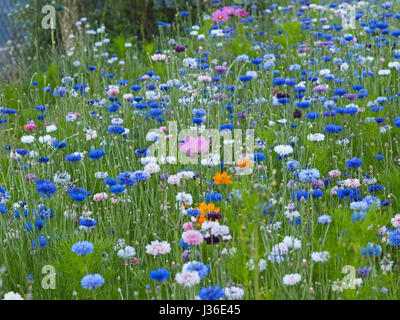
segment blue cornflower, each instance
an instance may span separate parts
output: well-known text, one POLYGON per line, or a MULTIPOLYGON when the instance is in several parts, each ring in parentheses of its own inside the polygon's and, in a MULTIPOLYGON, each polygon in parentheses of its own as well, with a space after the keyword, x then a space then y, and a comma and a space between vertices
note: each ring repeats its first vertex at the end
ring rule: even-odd
POLYGON ((125 187, 122 185, 112 185, 110 189, 111 193, 118 194, 119 194, 125 191, 125 187))
POLYGON ((206 198, 206 202, 220 202, 222 199, 222 195, 220 193, 210 192, 212 193, 207 193, 206 198))
POLYGON ((206 287, 202 287, 202 288, 199 292, 199 297, 203 300, 217 300, 223 297, 224 296, 224 292, 221 287, 217 285, 218 286, 213 287, 213 286, 206 287))
POLYGON ((105 281, 103 277, 99 274, 88 274, 81 279, 81 284, 82 288, 92 290, 98 287, 103 285, 105 281))
POLYGON ((71 162, 76 162, 81 160, 82 158, 81 154, 79 153, 75 153, 73 154, 69 154, 65 156, 65 160, 71 162))
POLYGON ((265 154, 263 153, 257 152, 259 153, 254 153, 254 161, 256 162, 260 162, 265 160, 266 158, 265 154))
POLYGON ((396 128, 397 127, 400 128, 400 117, 396 117, 394 120, 394 124, 396 128))
POLYGON ((0 213, 4 214, 5 213, 8 211, 8 207, 6 205, 2 204, 0 204, 0 213))
POLYGON ((300 171, 299 174, 299 179, 303 182, 312 182, 320 177, 320 173, 318 169, 311 168, 313 169, 305 169, 300 171))
POLYGON ((83 256, 92 253, 94 249, 94 245, 90 242, 86 241, 81 241, 83 242, 78 242, 72 245, 71 251, 76 254, 83 256))
POLYGON ((315 190, 313 190, 312 195, 313 198, 319 198, 323 196, 323 192, 321 190, 317 189, 315 190))
POLYGON ((135 182, 133 178, 133 174, 131 172, 127 171, 123 172, 118 175, 118 180, 119 184, 129 186, 133 186, 134 182, 135 182))
POLYGON ((296 200, 300 202, 303 197, 305 201, 306 200, 309 198, 309 193, 307 191, 303 190, 297 190, 296 192, 292 192, 291 196, 292 200, 298 199, 296 200))
POLYGON ((370 185, 368 189, 368 191, 372 193, 372 192, 376 192, 384 190, 384 187, 378 184, 376 185, 370 185))
POLYGON ((321 224, 327 224, 331 222, 332 222, 332 217, 328 215, 322 215, 318 217, 318 222, 321 224))
POLYGON ((79 223, 80 221, 80 225, 85 227, 89 228, 93 227, 97 225, 97 221, 94 219, 81 217, 79 223))
POLYGON ((182 237, 179 241, 178 245, 183 248, 185 249, 189 249, 190 247, 190 245, 186 243, 183 239, 182 237))
POLYGON ((42 248, 46 246, 47 242, 46 243, 46 238, 43 236, 38 236, 36 240, 37 241, 33 240, 32 241, 32 246, 35 250, 36 249, 38 244, 39 248, 42 248))
POLYGON ((357 269, 357 273, 364 277, 367 277, 371 269, 371 266, 366 266, 368 267, 360 267, 357 269))
POLYGON ((353 213, 351 217, 352 221, 355 222, 359 221, 361 222, 365 221, 367 214, 367 212, 363 211, 357 211, 353 213))
POLYGON ((361 166, 363 162, 362 159, 354 157, 354 158, 347 160, 346 165, 347 167, 352 168, 357 168, 361 166))
POLYGON ((62 149, 66 147, 66 143, 65 141, 61 141, 61 142, 56 139, 55 139, 52 144, 54 148, 58 149, 62 149))
POLYGON ((36 184, 37 186, 36 190, 38 191, 40 196, 45 198, 47 197, 48 198, 52 195, 57 191, 56 185, 47 180, 36 180, 36 184))
POLYGON ((161 269, 154 270, 149 272, 149 275, 152 280, 159 281, 164 281, 168 279, 170 275, 169 271, 163 268, 159 268, 161 269))
POLYGON ((380 206, 380 202, 379 198, 378 198, 374 196, 366 196, 361 200, 367 204, 368 208, 369 209, 375 206, 378 207, 380 206))
POLYGON ((10 197, 11 196, 9 192, 7 190, 0 186, 0 204, 6 203, 10 197))
POLYGON ((207 265, 200 262, 198 262, 194 261, 189 263, 184 267, 185 271, 197 271, 201 279, 208 275, 208 274, 210 271, 210 266, 208 263, 207 265))
POLYGON ((300 162, 299 162, 295 160, 289 160, 286 164, 286 166, 287 170, 292 171, 294 171, 300 167, 300 162))
POLYGON ((201 211, 198 209, 189 209, 186 211, 187 215, 189 215, 195 217, 201 215, 201 211))
POLYGON ((108 177, 103 181, 104 185, 108 185, 111 186, 116 185, 117 182, 116 179, 115 179, 111 177, 108 177))
POLYGON ((100 149, 96 150, 93 150, 88 153, 88 157, 92 159, 96 159, 97 160, 104 156, 105 154, 104 150, 100 149))
POLYGON ((332 133, 334 133, 339 132, 343 130, 342 126, 334 125, 326 125, 325 130, 325 132, 332 133))
POLYGON ((133 172, 133 178, 134 182, 143 181, 148 179, 149 178, 149 174, 147 172, 143 171, 137 171, 133 172))
POLYGON ((82 188, 72 188, 68 190, 68 195, 70 195, 74 201, 78 201, 79 202, 84 201, 87 195, 89 195, 87 191, 82 188))
POLYGON ((400 228, 398 228, 389 232, 389 236, 388 237, 390 245, 392 245, 394 247, 400 247, 400 228))

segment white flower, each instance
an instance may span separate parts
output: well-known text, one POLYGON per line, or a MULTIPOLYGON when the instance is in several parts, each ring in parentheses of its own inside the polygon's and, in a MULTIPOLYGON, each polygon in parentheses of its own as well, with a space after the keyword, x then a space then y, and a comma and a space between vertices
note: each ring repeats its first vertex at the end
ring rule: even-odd
POLYGON ((46 128, 46 132, 49 133, 56 131, 57 129, 56 125, 48 125, 46 128))
POLYGON ((315 262, 319 262, 323 263, 327 261, 329 259, 330 255, 328 251, 323 251, 321 252, 313 252, 311 255, 311 259, 315 262))
POLYGON ((96 172, 95 174, 95 178, 100 179, 106 179, 104 178, 108 177, 108 173, 106 172, 96 172))
POLYGON ((400 228, 400 214, 396 214, 391 220, 391 224, 392 224, 394 228, 400 228))
POLYGON ((225 297, 229 300, 239 300, 243 298, 245 293, 243 289, 239 287, 233 286, 229 287, 227 287, 224 289, 225 297))
POLYGON ((9 292, 4 295, 3 301, 4 300, 24 300, 20 294, 18 293, 16 293, 12 291, 9 292))
POLYGON ((384 75, 382 76, 387 75, 388 75, 392 72, 388 69, 383 69, 378 71, 378 75, 384 75))
POLYGON ((40 136, 38 139, 39 142, 43 144, 47 144, 51 142, 53 138, 49 135, 44 135, 46 136, 40 136))
POLYGON ((157 163, 157 158, 155 157, 148 156, 146 157, 140 158, 140 163, 144 165, 151 163, 157 163))
POLYGON ((274 147, 274 151, 280 155, 281 157, 286 156, 292 153, 293 153, 293 148, 291 146, 287 145, 279 145, 274 147))
POLYGON ((190 205, 188 206, 192 205, 193 201, 192 195, 188 193, 183 192, 179 192, 176 197, 176 200, 185 204, 190 205))
POLYGON ((154 142, 158 141, 159 137, 159 133, 158 133, 155 131, 150 131, 146 136, 146 141, 149 141, 154 142))
POLYGON ((156 173, 160 171, 160 166, 158 164, 154 163, 150 163, 148 164, 144 167, 144 171, 148 173, 150 175, 156 173))
POLYGON ((301 249, 301 242, 300 240, 290 236, 285 236, 282 242, 283 243, 289 248, 287 249, 301 249))
POLYGON ((57 173, 55 174, 53 179, 55 183, 65 184, 69 182, 71 178, 71 175, 66 172, 62 172, 64 173, 57 173))
POLYGON ((323 141, 325 137, 325 135, 321 133, 317 133, 313 134, 309 134, 307 137, 307 138, 309 141, 318 142, 323 141))
POLYGON ((24 143, 29 144, 34 142, 35 138, 35 137, 31 135, 26 135, 28 136, 22 136, 21 138, 21 142, 24 143))
POLYGON ((196 271, 184 271, 180 273, 177 273, 175 279, 177 282, 178 283, 183 285, 186 287, 190 287, 199 283, 200 283, 200 279, 201 280, 198 272, 196 271))
POLYGON ((301 281, 301 275, 297 273, 293 274, 288 274, 283 277, 283 283, 288 286, 292 286, 297 284, 297 283, 301 281))
POLYGON ((136 254, 136 252, 134 248, 130 246, 126 246, 125 248, 121 248, 117 253, 118 256, 125 259, 129 259, 133 258, 136 254))
MULTIPOLYGON (((265 270, 267 266, 266 260, 264 259, 260 259, 259 261, 258 268, 260 272, 265 270)), ((246 264, 250 271, 254 270, 254 260, 252 259, 250 259, 246 264)))
POLYGON ((177 174, 178 175, 172 175, 168 177, 167 182, 169 184, 174 185, 178 185, 180 184, 181 176, 177 174))

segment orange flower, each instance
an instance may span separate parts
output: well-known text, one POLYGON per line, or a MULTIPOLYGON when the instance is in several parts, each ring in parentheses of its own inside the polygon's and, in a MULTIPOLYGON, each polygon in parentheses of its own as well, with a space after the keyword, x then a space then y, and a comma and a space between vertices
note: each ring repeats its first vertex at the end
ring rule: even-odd
POLYGON ((252 166, 253 164, 251 160, 247 159, 241 159, 243 160, 239 160, 236 164, 238 167, 243 168, 247 168, 252 166))
MULTIPOLYGON (((207 216, 206 218, 207 213, 216 212, 220 212, 220 208, 215 206, 213 203, 211 203, 207 204, 203 202, 199 204, 201 205, 200 206, 195 208, 201 211, 201 215, 196 217, 198 224, 199 228, 201 226, 203 222, 208 221, 207 216)), ((219 220, 214 220, 217 221, 219 220)))
POLYGON ((218 172, 216 174, 213 178, 215 184, 232 184, 232 181, 230 180, 232 176, 227 174, 225 170, 222 174, 218 172))

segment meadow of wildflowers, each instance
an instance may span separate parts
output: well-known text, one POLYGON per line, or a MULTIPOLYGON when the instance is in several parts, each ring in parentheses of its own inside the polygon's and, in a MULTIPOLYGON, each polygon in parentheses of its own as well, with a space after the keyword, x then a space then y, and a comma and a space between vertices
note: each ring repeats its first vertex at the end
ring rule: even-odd
POLYGON ((326 299, 396 299, 400 297, 399 257, 400 243, 400 149, 398 145, 400 130, 399 102, 400 90, 400 1, 276 0, 240 5, 227 1, 196 9, 196 19, 186 11, 178 11, 174 21, 158 22, 159 32, 151 43, 140 49, 135 43, 110 40, 103 25, 90 25, 84 16, 76 23, 79 31, 71 36, 76 44, 64 52, 55 52, 46 72, 39 71, 14 83, 2 84, 0 100, 0 239, 0 299, 138 299, 223 300, 326 299), (343 24, 346 12, 354 12, 350 25, 343 24))

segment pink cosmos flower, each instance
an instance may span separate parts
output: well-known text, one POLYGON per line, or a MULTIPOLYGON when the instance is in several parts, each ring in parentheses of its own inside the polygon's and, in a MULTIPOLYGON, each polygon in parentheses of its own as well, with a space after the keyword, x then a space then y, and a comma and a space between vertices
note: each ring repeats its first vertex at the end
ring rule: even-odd
POLYGON ((183 241, 188 244, 191 245, 197 245, 203 242, 204 238, 202 234, 198 231, 194 230, 190 230, 183 232, 182 237, 183 241))
POLYGON ((227 11, 217 10, 212 14, 212 19, 210 19, 214 22, 217 22, 224 21, 228 20, 229 16, 226 12, 227 11))
POLYGON ((225 14, 230 16, 235 14, 235 9, 232 7, 231 6, 229 7, 224 6, 222 9, 222 12, 226 13, 225 14))
POLYGON ((201 136, 196 138, 190 136, 186 138, 184 142, 179 143, 179 150, 188 154, 189 157, 194 157, 195 154, 204 153, 208 151, 210 143, 205 137, 201 136))
POLYGON ((234 15, 239 16, 243 17, 241 18, 246 18, 248 15, 248 13, 244 10, 240 8, 239 8, 235 10, 234 15))

